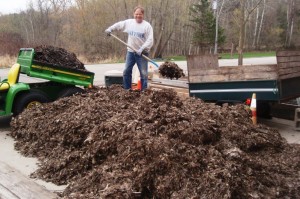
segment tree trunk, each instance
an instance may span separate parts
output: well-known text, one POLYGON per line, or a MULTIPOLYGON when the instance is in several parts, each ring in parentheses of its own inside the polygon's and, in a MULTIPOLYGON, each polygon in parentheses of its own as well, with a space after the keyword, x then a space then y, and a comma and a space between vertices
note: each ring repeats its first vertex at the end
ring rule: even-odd
POLYGON ((287 6, 287 27, 286 32, 285 47, 290 47, 291 42, 291 38, 293 30, 294 16, 295 11, 294 6, 295 8, 295 4, 294 0, 289 0, 287 6))
POLYGON ((231 58, 233 58, 234 47, 234 43, 232 41, 231 46, 231 52, 230 55, 231 53, 231 58))
POLYGON ((160 21, 160 27, 159 25, 160 29, 158 30, 160 30, 159 34, 156 40, 153 50, 152 57, 154 57, 154 58, 158 56, 158 50, 162 40, 162 36, 164 31, 164 23, 163 25, 162 21, 160 21))
POLYGON ((243 65, 243 55, 244 43, 245 39, 246 25, 252 12, 253 12, 262 1, 263 0, 261 0, 254 6, 249 10, 247 8, 247 16, 246 13, 246 0, 240 0, 241 8, 241 16, 239 22, 240 22, 239 39, 238 53, 239 55, 238 61, 238 65, 243 65))
POLYGON ((292 39, 294 25, 295 11, 295 0, 290 0, 290 2, 288 6, 289 8, 289 14, 288 23, 287 40, 287 46, 290 47, 292 39))
POLYGON ((259 9, 257 9, 256 13, 255 26, 253 36, 252 48, 256 48, 257 35, 258 29, 259 14, 259 9))
POLYGON ((29 22, 30 20, 30 25, 32 33, 32 42, 35 43, 35 30, 34 26, 32 13, 34 12, 31 12, 30 15, 29 22))
POLYGON ((254 45, 258 46, 259 45, 260 37, 262 29, 262 28, 264 21, 265 12, 266 4, 266 0, 264 0, 263 11, 262 12, 260 24, 257 36, 256 44, 254 45))
POLYGON ((125 18, 129 18, 130 17, 128 13, 127 5, 126 0, 124 0, 125 14, 125 18))
POLYGON ((173 34, 174 30, 172 30, 169 35, 161 46, 157 54, 158 55, 162 55, 162 53, 164 50, 168 42, 173 34))
POLYGON ((239 54, 238 59, 238 65, 243 65, 243 50, 244 46, 245 32, 246 25, 245 18, 245 0, 240 0, 241 4, 241 11, 240 24, 239 37, 238 54, 239 54))

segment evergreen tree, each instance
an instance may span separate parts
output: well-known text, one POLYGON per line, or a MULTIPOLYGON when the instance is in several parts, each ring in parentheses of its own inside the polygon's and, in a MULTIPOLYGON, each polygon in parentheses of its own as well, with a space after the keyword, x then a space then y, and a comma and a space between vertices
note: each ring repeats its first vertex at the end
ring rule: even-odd
MULTIPOLYGON (((190 9, 190 14, 192 18, 191 20, 192 24, 193 29, 194 27, 193 40, 194 44, 197 45, 203 49, 207 48, 208 47, 213 47, 215 42, 216 23, 216 19, 214 15, 210 6, 210 1, 206 0, 199 0, 197 4, 193 4, 190 9)), ((220 27, 218 27, 218 45, 220 45, 224 44, 225 40, 224 30, 220 27)))

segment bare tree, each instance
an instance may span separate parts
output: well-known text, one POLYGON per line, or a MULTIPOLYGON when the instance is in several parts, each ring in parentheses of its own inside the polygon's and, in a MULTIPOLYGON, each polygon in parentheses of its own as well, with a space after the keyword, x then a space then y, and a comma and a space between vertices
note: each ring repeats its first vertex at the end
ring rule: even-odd
POLYGON ((287 7, 287 25, 286 36, 285 45, 286 47, 290 47, 292 39, 293 32, 294 28, 295 12, 295 0, 288 0, 287 7))
MULTIPOLYGON (((43 44, 50 44, 64 47, 77 53, 82 54, 92 60, 97 59, 106 59, 110 57, 123 58, 126 47, 113 39, 108 37, 104 34, 104 30, 109 26, 118 21, 133 17, 132 13, 134 6, 141 5, 145 7, 145 19, 153 26, 155 42, 151 52, 152 57, 162 56, 194 54, 200 51, 201 48, 192 43, 193 30, 190 25, 190 6, 200 1, 198 0, 186 0, 182 1, 160 0, 35 0, 27 5, 27 10, 15 15, 0 15, 0 31, 6 31, 19 32, 27 46, 43 44)), ((219 4, 218 20, 226 35, 226 42, 223 49, 233 53, 238 46, 239 60, 239 64, 242 64, 243 51, 249 47, 256 48, 265 47, 274 49, 279 46, 285 46, 298 45, 300 40, 299 21, 299 2, 294 0, 218 0, 219 4)), ((127 35, 121 32, 117 35, 126 41, 127 35)))
POLYGON ((240 29, 239 34, 239 39, 238 52, 239 56, 238 61, 238 65, 243 65, 243 52, 245 39, 245 35, 246 25, 248 21, 250 16, 252 13, 262 1, 263 0, 259 0, 252 8, 248 9, 246 6, 247 0, 240 0, 241 11, 240 12, 239 29, 240 29))
POLYGON ((256 40, 255 44, 255 48, 257 47, 259 43, 262 30, 262 28, 264 21, 265 16, 266 4, 266 0, 264 0, 263 3, 263 9, 262 11, 260 23, 258 31, 256 40))

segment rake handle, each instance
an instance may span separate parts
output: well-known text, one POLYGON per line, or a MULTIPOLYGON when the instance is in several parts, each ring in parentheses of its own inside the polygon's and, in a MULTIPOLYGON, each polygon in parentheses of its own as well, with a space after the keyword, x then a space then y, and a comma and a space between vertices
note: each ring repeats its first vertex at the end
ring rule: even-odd
MULTIPOLYGON (((110 35, 125 45, 131 49, 135 52, 137 52, 137 50, 133 48, 133 47, 129 45, 125 42, 119 38, 115 35, 111 33, 110 34, 110 35)), ((146 55, 142 54, 141 56, 147 60, 152 63, 158 68, 160 66, 148 57, 146 55)))

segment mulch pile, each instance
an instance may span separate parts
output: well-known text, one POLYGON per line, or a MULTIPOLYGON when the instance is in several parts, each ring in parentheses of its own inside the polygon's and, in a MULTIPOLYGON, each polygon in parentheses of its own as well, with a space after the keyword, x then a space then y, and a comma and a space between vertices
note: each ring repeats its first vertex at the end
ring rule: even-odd
POLYGON ((15 146, 23 155, 38 157, 41 162, 40 168, 32 175, 59 184, 69 184, 60 196, 66 198, 249 198, 300 198, 300 145, 289 145, 280 135, 278 131, 263 125, 254 126, 251 122, 249 111, 242 105, 220 107, 194 98, 180 99, 173 90, 148 90, 144 92, 134 92, 126 91, 116 85, 108 88, 95 88, 84 93, 69 97, 31 109, 26 110, 11 122, 12 130, 11 134, 17 141, 15 146))
POLYGON ((78 60, 76 55, 62 48, 52 46, 42 45, 34 48, 35 52, 34 61, 41 63, 57 66, 73 69, 86 71, 86 70, 83 63, 78 60))
POLYGON ((159 72, 162 76, 163 77, 171 79, 178 79, 185 76, 182 69, 176 64, 176 63, 167 61, 160 65, 159 69, 159 72))

